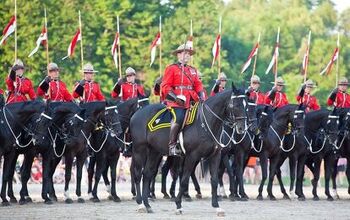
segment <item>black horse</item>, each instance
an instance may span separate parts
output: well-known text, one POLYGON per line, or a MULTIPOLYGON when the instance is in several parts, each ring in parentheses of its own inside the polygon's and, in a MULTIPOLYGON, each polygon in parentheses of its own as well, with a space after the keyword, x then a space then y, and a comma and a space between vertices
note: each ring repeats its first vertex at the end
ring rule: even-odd
MULTIPOLYGON (((262 201, 262 192, 263 188, 267 175, 267 159, 271 160, 270 161, 269 174, 269 179, 267 188, 268 196, 271 200, 276 200, 276 199, 272 192, 272 183, 277 170, 278 170, 278 165, 280 160, 281 152, 287 152, 293 150, 294 146, 292 146, 287 149, 285 148, 284 141, 287 132, 289 132, 294 135, 304 135, 304 107, 301 105, 294 105, 290 104, 277 109, 276 108, 273 114, 273 120, 267 131, 262 144, 263 148, 259 155, 262 171, 262 179, 259 188, 259 193, 257 199, 262 201)), ((263 118, 268 121, 271 120, 263 114, 263 118)), ((261 122, 264 124, 268 125, 270 122, 261 122)))
MULTIPOLYGON (((43 158, 43 191, 47 192, 48 176, 48 172, 50 160, 52 155, 49 153, 51 150, 51 144, 48 132, 48 128, 52 125, 53 121, 47 106, 45 112, 37 113, 32 116, 30 120, 27 124, 24 132, 28 132, 23 136, 21 143, 28 143, 24 145, 19 145, 16 149, 16 153, 11 164, 11 181, 13 178, 17 159, 19 154, 24 154, 24 158, 22 166, 20 171, 21 173, 21 181, 22 187, 20 191, 20 197, 19 204, 23 205, 24 204, 32 201, 28 193, 27 183, 30 177, 31 169, 33 161, 35 156, 40 152, 43 158)), ((9 182, 8 194, 11 202, 16 202, 16 198, 13 196, 13 192, 12 181, 9 182)), ((44 200, 47 201, 49 197, 43 197, 44 200)))
MULTIPOLYGON (((116 202, 120 202, 120 198, 116 195, 116 169, 119 157, 120 151, 120 147, 118 143, 120 139, 118 137, 122 132, 122 128, 119 119, 118 106, 108 103, 105 109, 104 114, 100 114, 98 120, 98 127, 92 132, 91 139, 91 145, 89 145, 95 157, 96 164, 95 181, 94 186, 91 192, 93 197, 92 198, 92 202, 98 202, 100 201, 97 195, 97 189, 100 178, 104 170, 110 168, 111 170, 111 176, 112 180, 111 185, 111 193, 112 199, 116 202)), ((90 180, 89 183, 90 186, 90 180)))
POLYGON ((12 181, 12 173, 14 172, 12 168, 15 162, 16 153, 15 148, 20 146, 25 147, 26 144, 20 143, 21 136, 30 135, 34 133, 34 132, 27 129, 26 125, 30 122, 32 118, 35 114, 44 112, 45 108, 44 103, 37 101, 26 101, 28 102, 12 103, 2 106, 0 113, 0 117, 2 122, 4 122, 0 124, 0 158, 4 155, 3 177, 2 182, 1 193, 2 205, 10 205, 6 197, 6 187, 9 183, 10 188, 9 193, 13 200, 14 197, 13 195, 12 184, 10 181, 12 181), (29 133, 23 133, 26 129, 29 133))
POLYGON ((336 177, 338 172, 337 167, 339 157, 347 158, 346 175, 348 182, 348 194, 350 194, 350 164, 349 166, 350 160, 350 109, 337 109, 337 110, 341 116, 342 120, 341 122, 342 126, 340 129, 341 131, 339 136, 338 143, 336 148, 337 156, 334 165, 332 176, 333 190, 333 194, 338 198, 340 197, 339 196, 337 192, 336 177))
POLYGON ((55 155, 57 157, 53 158, 50 175, 51 185, 49 194, 51 199, 57 201, 57 199, 53 185, 52 179, 55 169, 60 161, 63 155, 65 159, 65 185, 64 190, 65 202, 69 204, 73 202, 70 196, 69 191, 69 182, 71 178, 71 174, 73 163, 73 159, 76 158, 76 194, 78 197, 78 203, 84 203, 85 201, 81 196, 81 184, 82 172, 83 166, 87 157, 87 149, 86 145, 90 145, 91 132, 95 129, 98 122, 99 114, 105 111, 106 102, 90 102, 88 103, 84 103, 79 106, 83 109, 84 117, 85 118, 81 118, 78 114, 74 114, 63 126, 64 130, 68 132, 69 139, 65 138, 63 141, 58 140, 54 149, 55 155))
MULTIPOLYGON (((306 114, 305 121, 305 136, 296 136, 295 138, 291 135, 285 137, 285 148, 288 149, 294 142, 295 148, 289 152, 282 152, 279 164, 279 168, 288 156, 289 160, 290 170, 290 194, 293 195, 295 176, 297 176, 296 187, 295 193, 300 201, 304 201, 305 199, 302 186, 303 184, 304 168, 307 157, 313 157, 320 152, 321 152, 328 139, 328 144, 335 144, 337 140, 338 134, 339 117, 334 110, 332 113, 328 110, 318 110, 306 114), (318 150, 314 149, 320 146, 322 147, 318 150)), ((288 198, 282 182, 281 173, 280 169, 278 169, 277 174, 282 193, 288 198)), ((330 171, 327 167, 326 172, 326 180, 330 178, 330 171)), ((324 161, 328 165, 330 157, 324 161)))
MULTIPOLYGON (((179 194, 175 201, 178 213, 182 213, 181 198, 188 184, 189 178, 195 166, 201 158, 208 158, 210 167, 212 192, 212 206, 216 208, 219 216, 225 213, 219 206, 217 196, 217 190, 218 178, 217 173, 220 156, 220 144, 218 140, 223 123, 228 121, 228 120, 236 124, 238 132, 241 133, 246 129, 247 120, 246 111, 246 98, 243 92, 238 90, 233 85, 232 89, 227 90, 213 97, 211 97, 199 105, 197 115, 192 125, 186 126, 183 130, 183 143, 185 156, 179 194)), ((139 211, 153 212, 148 201, 150 182, 156 173, 159 159, 163 155, 167 155, 168 151, 168 146, 169 129, 165 128, 152 132, 148 130, 147 125, 150 119, 161 109, 165 106, 161 104, 155 104, 146 107, 135 113, 131 120, 130 127, 134 146, 133 149, 132 160, 134 171, 134 176, 137 193, 136 201, 139 205, 139 211), (140 186, 141 176, 143 176, 143 181, 142 198, 140 186)))
MULTIPOLYGON (((125 102, 109 101, 111 104, 109 105, 117 105, 118 114, 121 126, 122 132, 118 137, 113 138, 113 146, 109 149, 102 149, 105 153, 111 157, 111 160, 107 160, 107 164, 105 165, 105 169, 101 171, 107 190, 110 195, 109 198, 117 202, 120 201, 116 195, 112 195, 111 188, 111 183, 108 178, 108 168, 111 168, 111 174, 112 182, 115 186, 116 177, 115 168, 112 168, 113 167, 117 165, 119 157, 119 152, 114 151, 117 149, 115 145, 117 145, 119 150, 123 150, 125 147, 125 145, 131 145, 132 142, 125 141, 124 136, 125 132, 129 129, 130 120, 133 114, 139 109, 149 104, 149 101, 147 97, 141 97, 139 98, 133 98, 126 101, 125 102), (117 154, 114 157, 110 154, 117 154), (115 138, 117 140, 115 143, 115 138)), ((95 172, 94 168, 96 163, 96 154, 93 154, 90 158, 89 162, 88 173, 88 193, 90 194, 92 191, 92 180, 95 172)), ((132 182, 131 186, 134 188, 134 184, 132 182)), ((98 200, 91 198, 97 202, 98 200)), ((109 138, 105 141, 110 141, 109 138)))
MULTIPOLYGON (((243 179, 243 175, 244 169, 249 159, 250 152, 255 150, 260 152, 261 148, 261 140, 259 139, 259 135, 261 131, 261 128, 258 120, 265 109, 265 105, 260 105, 258 106, 254 103, 248 101, 248 110, 249 124, 248 122, 249 129, 242 134, 238 134, 234 129, 231 133, 231 150, 233 154, 233 161, 231 170, 235 171, 230 175, 233 175, 233 180, 232 185, 230 182, 230 190, 231 194, 228 196, 232 200, 236 200, 245 201, 249 199, 244 189, 243 179), (237 189, 237 188, 239 188, 239 193, 237 189)), ((227 168, 228 172, 230 170, 227 168)), ((227 160, 227 164, 229 165, 227 160)))

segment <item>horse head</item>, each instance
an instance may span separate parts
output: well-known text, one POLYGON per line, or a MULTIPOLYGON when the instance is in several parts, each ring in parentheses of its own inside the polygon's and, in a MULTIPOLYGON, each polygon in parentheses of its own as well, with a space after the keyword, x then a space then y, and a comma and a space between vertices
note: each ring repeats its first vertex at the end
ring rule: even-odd
POLYGON ((248 127, 251 132, 253 132, 254 135, 257 135, 259 132, 259 130, 257 116, 257 104, 253 101, 248 99, 247 113, 248 121, 248 127))
POLYGON ((256 113, 258 129, 260 130, 260 134, 261 136, 265 135, 269 128, 272 123, 273 119, 272 107, 267 105, 258 105, 257 108, 256 113))
POLYGON ((85 110, 80 108, 77 104, 70 102, 64 102, 60 103, 55 103, 56 107, 54 107, 52 115, 54 125, 64 142, 64 143, 69 145, 76 142, 79 138, 80 132, 84 123, 84 116, 85 110))
POLYGON ((112 136, 117 136, 122 133, 122 129, 121 124, 119 119, 118 106, 108 101, 104 112, 101 112, 99 117, 99 121, 107 131, 111 133, 112 136))
MULTIPOLYGON (((294 109, 292 118, 289 118, 289 122, 291 123, 292 128, 291 130, 293 135, 296 135, 303 134, 305 125, 305 109, 306 109, 304 105, 300 104, 301 105, 296 105, 296 108, 294 109)), ((289 117, 291 115, 290 113, 289 117)))
POLYGON ((247 130, 247 101, 245 93, 245 91, 236 88, 234 84, 232 82, 232 91, 230 99, 228 104, 225 110, 227 116, 228 114, 229 116, 229 120, 235 125, 237 133, 240 134, 247 130))

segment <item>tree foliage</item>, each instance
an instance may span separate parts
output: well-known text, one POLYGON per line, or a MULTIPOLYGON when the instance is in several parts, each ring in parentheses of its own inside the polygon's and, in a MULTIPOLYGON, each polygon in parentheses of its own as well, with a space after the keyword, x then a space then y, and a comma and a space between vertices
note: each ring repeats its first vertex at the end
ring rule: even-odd
MULTIPOLYGON (((61 61, 66 56, 69 43, 78 27, 78 10, 82 12, 84 61, 91 62, 99 72, 96 76, 96 80, 101 83, 102 90, 107 96, 119 76, 113 61, 110 50, 116 30, 117 14, 120 18, 120 29, 123 72, 130 65, 139 72, 139 77, 147 88, 151 89, 155 79, 159 74, 159 62, 157 61, 150 68, 150 44, 158 30, 159 15, 163 17, 162 48, 162 68, 176 61, 170 52, 186 40, 190 30, 190 20, 193 19, 194 46, 197 52, 193 59, 193 65, 202 72, 205 85, 209 90, 218 74, 217 67, 211 68, 211 49, 217 33, 219 16, 223 16, 221 66, 223 71, 236 83, 247 86, 252 70, 251 66, 245 74, 240 74, 241 68, 257 39, 258 33, 262 33, 256 71, 263 81, 262 90, 271 89, 272 73, 265 75, 265 71, 271 59, 278 26, 281 28, 280 51, 278 74, 283 76, 287 82, 286 91, 290 102, 295 102, 295 94, 302 82, 301 67, 302 59, 306 46, 308 31, 312 30, 311 50, 308 77, 317 82, 318 86, 315 92, 323 105, 329 92, 335 85, 336 65, 329 76, 320 76, 319 73, 328 63, 336 45, 338 29, 341 33, 339 75, 348 77, 350 53, 349 42, 350 23, 349 10, 345 10, 342 14, 337 14, 332 2, 328 0, 272 0, 268 1, 260 0, 243 1, 201 0, 182 1, 178 0, 151 0, 147 1, 127 0, 106 0, 102 1, 94 0, 34 0, 30 1, 18 0, 18 57, 24 61, 27 67, 27 75, 37 85, 45 75, 46 62, 45 51, 43 47, 31 58, 27 57, 32 49, 44 23, 44 7, 47 7, 49 38, 50 60, 58 63, 61 69, 61 77, 71 89, 74 82, 81 77, 80 44, 76 48, 74 58, 61 61)), ((0 48, 0 77, 4 79, 14 61, 14 34, 0 48)), ((13 0, 5 0, 0 6, 0 27, 4 27, 14 12, 13 0)), ((6 86, 2 82, 1 87, 6 86)))

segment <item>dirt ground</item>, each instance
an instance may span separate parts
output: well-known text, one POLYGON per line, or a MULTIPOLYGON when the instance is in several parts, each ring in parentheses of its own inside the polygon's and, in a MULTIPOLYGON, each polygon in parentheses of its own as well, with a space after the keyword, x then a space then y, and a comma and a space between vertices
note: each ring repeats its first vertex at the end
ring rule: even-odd
MULTIPOLYGON (((244 202, 232 201, 225 199, 220 202, 220 206, 225 210, 225 217, 217 217, 215 210, 211 207, 210 192, 210 186, 207 182, 201 184, 204 199, 200 200, 195 199, 191 202, 183 202, 184 213, 181 215, 175 215, 175 203, 168 200, 162 199, 160 192, 160 184, 156 185, 157 193, 157 200, 150 203, 153 209, 154 213, 150 214, 137 212, 137 204, 131 197, 129 190, 129 183, 123 183, 117 185, 118 195, 122 198, 122 203, 117 203, 107 200, 107 194, 105 188, 101 183, 99 186, 99 191, 100 203, 94 203, 88 200, 88 195, 85 193, 83 195, 87 202, 83 204, 77 204, 74 192, 75 186, 71 185, 70 195, 75 200, 73 204, 65 204, 63 200, 63 185, 56 185, 56 191, 60 201, 52 205, 44 205, 40 197, 41 186, 37 184, 33 184, 29 185, 30 193, 35 203, 23 205, 14 204, 8 207, 0 207, 0 219, 128 219, 126 220, 135 219, 210 219, 280 219, 308 219, 306 220, 315 219, 350 219, 350 197, 347 193, 347 189, 343 188, 338 190, 341 199, 330 202, 325 200, 324 192, 324 188, 319 188, 318 192, 321 200, 316 202, 311 200, 311 188, 306 186, 304 190, 308 200, 301 202, 294 199, 290 200, 283 200, 278 186, 274 186, 275 196, 279 199, 275 201, 268 200, 260 201, 255 200, 257 193, 257 185, 246 185, 246 191, 251 200, 244 202)), ((18 195, 20 185, 15 185, 15 193, 18 195)), ((86 192, 86 186, 82 186, 84 191, 82 192, 86 192)), ((191 195, 195 195, 192 188, 191 195)))

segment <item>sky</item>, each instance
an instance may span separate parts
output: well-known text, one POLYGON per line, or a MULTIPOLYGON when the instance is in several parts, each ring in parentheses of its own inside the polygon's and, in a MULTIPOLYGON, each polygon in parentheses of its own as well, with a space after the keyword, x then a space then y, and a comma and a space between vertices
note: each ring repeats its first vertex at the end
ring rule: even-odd
POLYGON ((332 0, 335 4, 337 6, 335 6, 338 12, 341 12, 346 9, 350 7, 350 0, 332 0))

